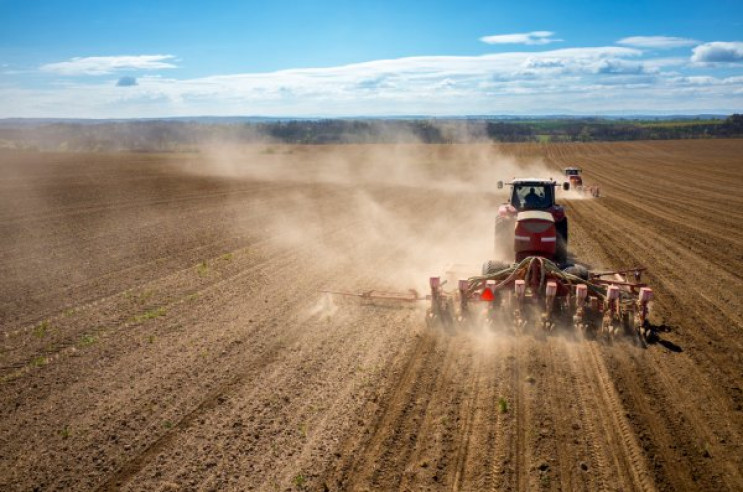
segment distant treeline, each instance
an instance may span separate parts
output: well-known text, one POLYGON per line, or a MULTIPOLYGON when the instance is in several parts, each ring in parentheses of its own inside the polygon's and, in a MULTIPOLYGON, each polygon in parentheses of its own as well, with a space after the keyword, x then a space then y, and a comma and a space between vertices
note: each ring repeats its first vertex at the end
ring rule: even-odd
POLYGON ((627 120, 588 118, 502 120, 470 119, 387 120, 383 119, 333 119, 232 123, 161 120, 139 120, 93 123, 60 122, 4 123, 0 126, 0 148, 83 151, 196 151, 203 145, 223 142, 236 143, 337 144, 352 143, 400 143, 535 142, 576 142, 743 137, 743 115, 735 114, 723 119, 627 120))

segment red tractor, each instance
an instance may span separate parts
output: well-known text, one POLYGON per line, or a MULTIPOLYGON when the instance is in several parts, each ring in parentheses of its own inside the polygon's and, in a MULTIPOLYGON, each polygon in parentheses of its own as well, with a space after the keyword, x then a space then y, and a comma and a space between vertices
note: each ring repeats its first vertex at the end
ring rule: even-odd
MULTIPOLYGON (((529 256, 537 256, 549 259, 559 265, 564 265, 567 261, 568 221, 563 207, 555 203, 555 193, 558 183, 552 180, 532 178, 528 179, 518 179, 506 184, 512 187, 509 201, 499 207, 495 223, 495 259, 510 261, 512 257, 518 262, 529 256)), ((495 266, 491 263, 482 270, 484 274, 495 266)), ((562 188, 567 191, 570 187, 570 183, 563 183, 562 188)), ((498 188, 502 189, 505 183, 498 181, 498 188)))
POLYGON ((581 174, 582 173, 582 169, 575 167, 568 167, 563 170, 565 177, 569 180, 570 186, 577 190, 581 191, 583 186, 583 182, 581 174))
POLYGON ((584 193, 596 198, 599 197, 599 189, 598 185, 584 186, 582 176, 582 169, 575 167, 566 167, 563 171, 565 176, 568 180, 571 187, 579 192, 584 193))
MULTIPOLYGON (((509 201, 499 207, 495 225, 495 248, 497 261, 488 261, 483 267, 481 276, 459 280, 456 291, 445 291, 439 277, 430 278, 431 294, 426 298, 432 300, 427 319, 430 324, 476 323, 484 322, 492 326, 513 326, 518 332, 530 326, 551 332, 556 325, 571 326, 580 333, 592 336, 601 335, 610 339, 619 334, 636 335, 643 344, 656 335, 647 321, 649 305, 653 298, 653 290, 640 281, 644 268, 599 272, 591 272, 584 266, 568 262, 567 246, 568 236, 568 221, 563 207, 555 203, 555 191, 561 185, 552 179, 515 179, 506 185, 511 186, 509 201), (484 310, 476 309, 476 305, 485 305, 484 310)), ((564 191, 570 190, 570 182, 561 184, 564 191)), ((497 182, 498 189, 504 188, 504 182, 497 182)))

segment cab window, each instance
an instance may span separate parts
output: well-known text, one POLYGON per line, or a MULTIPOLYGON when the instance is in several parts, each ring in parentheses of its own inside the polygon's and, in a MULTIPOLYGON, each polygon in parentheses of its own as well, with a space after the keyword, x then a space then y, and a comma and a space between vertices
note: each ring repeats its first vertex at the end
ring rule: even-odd
POLYGON ((525 184, 523 185, 514 185, 511 203, 517 210, 528 209, 542 209, 549 208, 552 204, 552 186, 534 185, 525 184))

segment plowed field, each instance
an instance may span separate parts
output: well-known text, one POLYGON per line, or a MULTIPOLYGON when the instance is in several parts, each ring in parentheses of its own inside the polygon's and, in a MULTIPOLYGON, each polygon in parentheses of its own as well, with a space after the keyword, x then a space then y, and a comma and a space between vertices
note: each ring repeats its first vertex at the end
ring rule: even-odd
POLYGON ((398 146, 258 146, 245 149, 211 149, 201 154, 69 154, 4 152, 0 162, 0 490, 743 490, 743 140, 606 143, 606 144, 398 146), (596 268, 644 266, 657 298, 651 320, 659 329, 660 340, 644 349, 630 342, 577 341, 563 333, 544 338, 475 331, 449 334, 426 329, 423 308, 327 300, 320 289, 424 289, 429 275, 441 274, 449 263, 479 264, 490 258, 494 211, 503 198, 495 188, 495 179, 549 173, 556 178, 566 164, 583 167, 586 183, 601 183, 600 199, 562 199, 571 221, 570 249, 579 260, 596 268))

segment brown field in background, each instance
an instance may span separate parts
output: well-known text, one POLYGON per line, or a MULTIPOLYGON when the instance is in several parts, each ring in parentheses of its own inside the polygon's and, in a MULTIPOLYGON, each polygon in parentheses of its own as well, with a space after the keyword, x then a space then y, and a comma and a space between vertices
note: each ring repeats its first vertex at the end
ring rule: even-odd
POLYGON ((592 144, 263 146, 204 149, 200 154, 144 154, 0 153, 0 489, 5 490, 602 490, 743 490, 743 140, 698 140, 592 144), (450 335, 427 330, 422 309, 326 302, 318 289, 425 289, 428 279, 452 263, 480 264, 490 258, 494 215, 502 198, 494 181, 519 176, 556 177, 567 164, 582 167, 586 184, 601 184, 601 199, 557 198, 568 210, 571 252, 593 268, 648 267, 647 281, 656 292, 652 322, 659 327, 660 341, 644 349, 623 340, 610 346, 559 334, 545 339, 467 332, 450 335))

